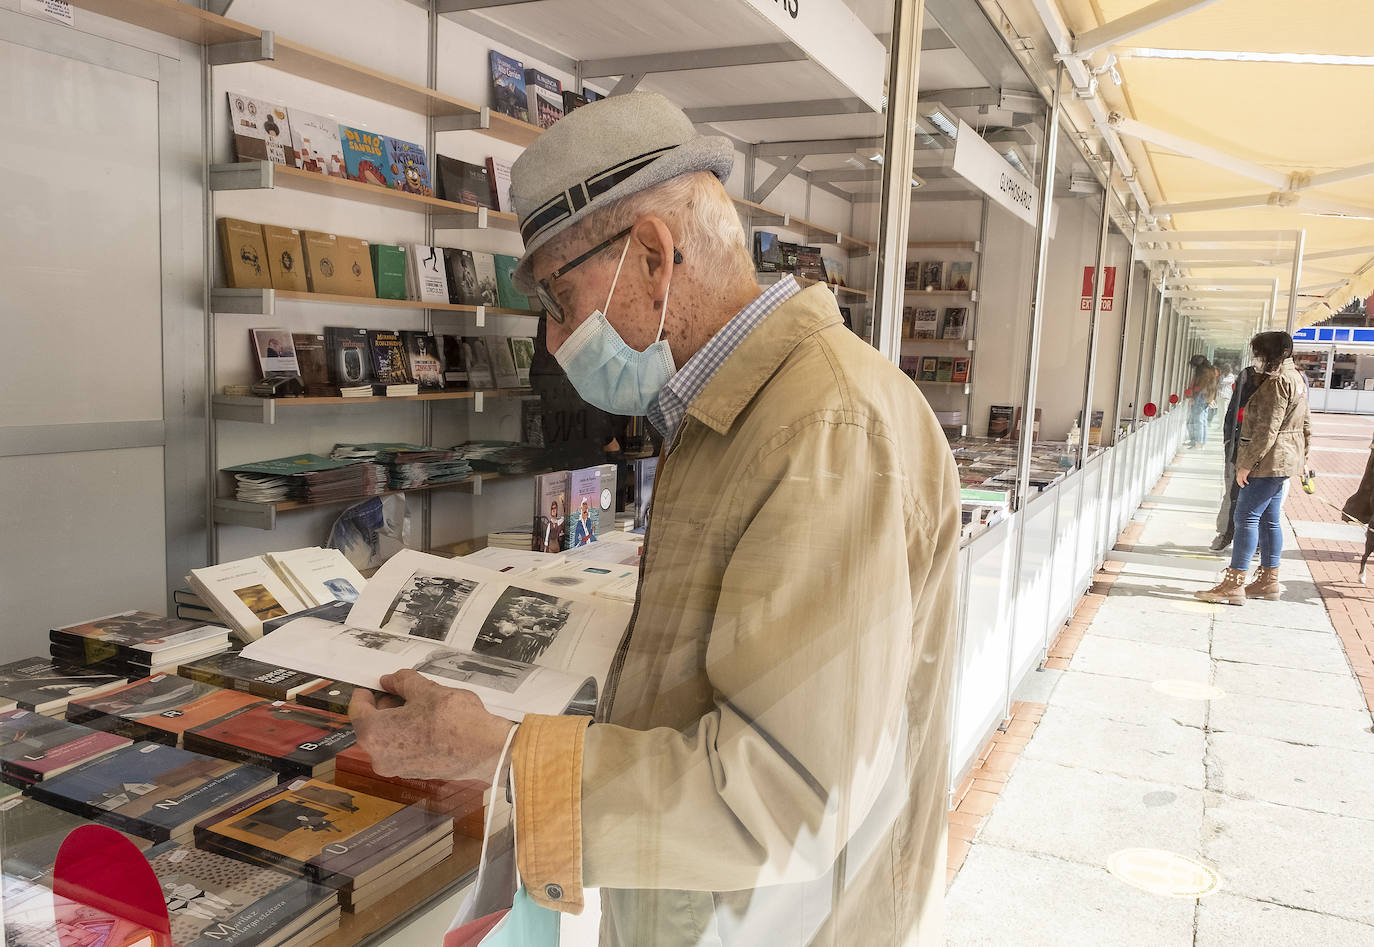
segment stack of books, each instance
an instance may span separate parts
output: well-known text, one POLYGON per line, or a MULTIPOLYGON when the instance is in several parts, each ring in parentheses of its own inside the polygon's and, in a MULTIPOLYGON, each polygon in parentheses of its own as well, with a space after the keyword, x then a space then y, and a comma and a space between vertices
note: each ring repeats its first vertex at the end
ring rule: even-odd
POLYGON ((468 441, 453 447, 455 455, 466 460, 474 471, 507 475, 517 475, 530 473, 541 468, 547 457, 547 450, 526 444, 502 441, 468 441))
POLYGON ((298 779, 261 793, 201 822, 195 829, 196 847, 254 864, 293 872, 313 883, 337 889, 345 910, 357 912, 427 873, 452 853, 453 820, 417 806, 407 806, 313 779, 298 779))
POLYGON ((369 755, 356 745, 338 754, 333 782, 340 787, 355 790, 405 805, 418 805, 429 811, 453 818, 455 834, 478 839, 484 838, 484 813, 490 790, 489 784, 473 780, 425 780, 381 776, 372 768, 369 755))
POLYGON ((131 739, 158 743, 170 746, 181 746, 185 731, 250 706, 266 702, 261 698, 235 690, 229 690, 176 675, 158 674, 95 697, 77 697, 69 703, 66 713, 68 721, 131 739))
POLYGON ((365 579, 339 550, 331 548, 307 547, 299 549, 267 554, 193 570, 187 579, 197 599, 207 607, 242 640, 251 641, 261 636, 265 623, 314 608, 355 601, 366 584, 365 579))
POLYGON ((458 481, 471 475, 472 469, 467 460, 456 456, 454 451, 408 444, 337 444, 330 455, 335 459, 364 460, 387 466, 389 488, 403 490, 458 481))
POLYGON ((50 650, 54 660, 77 666, 95 667, 130 678, 141 678, 175 668, 179 663, 225 651, 230 646, 226 627, 168 618, 142 611, 130 611, 50 630, 50 650))
POLYGON ((354 744, 356 738, 349 719, 345 716, 285 701, 274 701, 256 704, 186 731, 183 742, 188 749, 271 769, 283 778, 308 777, 331 780, 335 772, 335 756, 354 744))
POLYGON ((6 710, 16 707, 53 717, 61 717, 65 713, 69 700, 77 695, 88 696, 108 691, 127 683, 127 677, 105 673, 82 667, 59 663, 45 657, 29 657, 0 666, 0 700, 6 710))
POLYGON ((132 740, 110 733, 100 732, 30 711, 16 709, 0 713, 0 778, 16 786, 25 787, 59 775, 84 763, 129 745, 132 740))
POLYGON ((180 665, 178 672, 181 677, 222 688, 239 691, 269 700, 278 701, 291 700, 301 692, 318 686, 323 680, 317 676, 246 658, 235 651, 180 665))
POLYGON ((501 549, 529 551, 531 534, 533 527, 532 523, 507 529, 494 531, 487 534, 487 546, 501 549))
POLYGON ((368 497, 384 492, 387 488, 386 468, 380 465, 346 460, 336 460, 312 454, 303 454, 225 468, 225 472, 235 475, 237 500, 249 502, 273 502, 291 500, 308 503, 368 497))
MULTIPOLYGON (((16 880, 51 885, 53 867, 61 844, 72 831, 88 823, 86 819, 72 813, 45 804, 29 797, 15 795, 0 805, 0 838, 4 838, 4 854, 5 936, 10 937, 10 882, 16 880)), ((151 848, 151 842, 138 837, 125 835, 127 839, 141 851, 151 848)), ((42 944, 55 944, 50 927, 42 944)))

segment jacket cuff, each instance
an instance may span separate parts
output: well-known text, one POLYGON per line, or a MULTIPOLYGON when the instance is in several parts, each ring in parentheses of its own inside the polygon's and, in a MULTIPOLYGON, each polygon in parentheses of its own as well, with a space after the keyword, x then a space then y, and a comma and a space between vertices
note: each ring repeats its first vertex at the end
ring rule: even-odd
POLYGON ((530 897, 538 905, 556 911, 579 914, 584 906, 581 823, 581 797, 583 752, 589 717, 527 715, 519 726, 512 749, 512 770, 515 788, 518 870, 530 897))

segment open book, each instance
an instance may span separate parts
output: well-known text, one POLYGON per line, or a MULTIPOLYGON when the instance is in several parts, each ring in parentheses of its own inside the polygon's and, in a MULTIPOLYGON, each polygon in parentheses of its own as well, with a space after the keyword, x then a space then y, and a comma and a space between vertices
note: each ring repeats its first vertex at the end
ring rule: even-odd
POLYGON ((467 689, 478 695, 490 712, 517 721, 527 714, 594 713, 598 693, 630 618, 632 606, 524 577, 509 577, 466 562, 405 550, 392 557, 369 581, 343 625, 307 617, 294 620, 243 649, 245 657, 378 690, 382 675, 409 668, 442 685, 467 689))

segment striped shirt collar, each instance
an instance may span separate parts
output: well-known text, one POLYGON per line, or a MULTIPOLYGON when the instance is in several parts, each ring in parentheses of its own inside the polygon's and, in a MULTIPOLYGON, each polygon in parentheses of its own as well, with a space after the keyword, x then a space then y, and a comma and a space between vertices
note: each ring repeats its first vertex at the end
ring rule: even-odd
POLYGON ((793 275, 788 274, 760 294, 729 321, 668 381, 648 409, 648 419, 666 440, 671 441, 692 403, 741 342, 771 313, 801 289, 793 275))

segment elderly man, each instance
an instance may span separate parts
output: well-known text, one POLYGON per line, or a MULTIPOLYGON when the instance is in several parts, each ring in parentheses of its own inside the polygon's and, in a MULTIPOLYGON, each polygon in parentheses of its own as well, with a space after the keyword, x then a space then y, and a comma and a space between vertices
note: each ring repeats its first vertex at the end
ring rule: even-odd
MULTIPOLYGON (((823 285, 802 289, 790 275, 760 293, 738 216, 722 185, 734 162, 728 141, 697 135, 685 115, 656 94, 633 94, 577 109, 551 128, 514 164, 511 186, 527 251, 515 277, 546 306, 549 347, 585 401, 615 414, 644 414, 665 435, 635 612, 607 676, 597 718, 526 716, 515 736, 511 755, 521 875, 536 902, 561 911, 581 910, 584 886, 601 888, 603 944, 942 944, 941 921, 959 484, 950 451, 930 409, 904 375, 844 327, 833 296, 823 285)), ((363 695, 353 707, 360 740, 380 773, 449 778, 492 763, 509 730, 467 693, 443 690, 405 672, 383 681, 407 706, 381 710, 363 695)))

